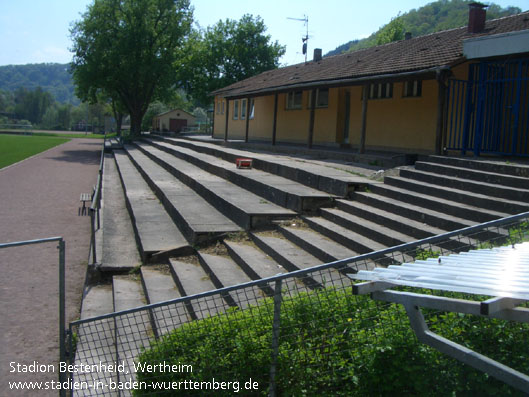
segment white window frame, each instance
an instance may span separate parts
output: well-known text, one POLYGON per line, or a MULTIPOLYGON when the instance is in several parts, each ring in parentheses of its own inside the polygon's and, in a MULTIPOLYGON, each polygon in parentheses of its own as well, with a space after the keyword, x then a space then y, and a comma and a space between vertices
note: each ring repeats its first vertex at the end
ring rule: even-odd
POLYGON ((254 119, 255 115, 255 103, 253 98, 251 99, 250 100, 250 111, 249 118, 250 120, 254 119))
POLYGON ((233 120, 238 120, 239 118, 239 100, 234 100, 233 113, 233 120))
POLYGON ((406 98, 421 97, 422 95, 422 80, 411 80, 403 83, 403 94, 402 96, 406 98))
POLYGON ((247 99, 242 99, 241 101, 241 105, 240 118, 241 120, 245 120, 246 119, 246 115, 247 99))
POLYGON ((368 99, 389 99, 393 97, 393 83, 373 83, 369 85, 369 93, 368 99))
POLYGON ((286 98, 286 109, 289 110, 298 110, 302 109, 303 95, 303 91, 299 90, 297 91, 291 91, 287 93, 286 98), (299 104, 297 100, 297 99, 299 99, 299 104))
MULTIPOLYGON (((315 108, 327 108, 329 105, 329 88, 318 88, 316 91, 316 97, 315 108), (320 95, 321 91, 325 93, 327 94, 321 95, 320 95), (326 99, 324 102, 322 98, 326 99)), ((312 97, 312 91, 313 90, 309 91, 309 98, 307 106, 308 109, 310 109, 312 97)))

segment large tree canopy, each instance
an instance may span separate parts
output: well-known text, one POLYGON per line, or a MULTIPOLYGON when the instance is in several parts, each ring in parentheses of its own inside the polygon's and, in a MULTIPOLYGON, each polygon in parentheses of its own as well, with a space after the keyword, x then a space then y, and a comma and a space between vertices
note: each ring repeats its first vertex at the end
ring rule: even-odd
POLYGON ((212 99, 208 97, 210 92, 233 83, 279 66, 279 59, 285 52, 285 47, 271 41, 271 36, 266 34, 266 26, 261 18, 245 14, 239 21, 231 20, 221 21, 205 30, 194 32, 193 39, 189 42, 191 47, 187 59, 186 89, 199 101, 203 104, 210 103, 212 99))
POLYGON ((96 0, 88 8, 82 19, 74 24, 71 30, 74 58, 71 66, 77 94, 81 99, 95 102, 99 93, 117 100, 125 106, 131 117, 131 132, 134 136, 140 133, 142 118, 152 100, 165 98, 179 81, 178 66, 184 54, 186 41, 191 30, 192 18, 192 10, 188 0, 96 0))

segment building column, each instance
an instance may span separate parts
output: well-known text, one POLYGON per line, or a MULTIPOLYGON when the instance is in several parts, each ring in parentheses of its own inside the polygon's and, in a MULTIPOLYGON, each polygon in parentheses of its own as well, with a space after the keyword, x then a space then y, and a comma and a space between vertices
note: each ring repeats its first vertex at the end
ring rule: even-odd
POLYGON ((361 134, 360 139, 360 143, 358 152, 362 154, 365 152, 366 131, 367 129, 367 114, 368 106, 369 88, 369 84, 365 84, 363 88, 362 114, 361 134))
POLYGON ((276 92, 274 96, 274 106, 273 121, 272 140, 272 145, 276 145, 276 137, 277 123, 277 119, 278 99, 278 93, 276 92))
POLYGON ((308 139, 307 144, 308 148, 312 148, 313 143, 314 127, 315 115, 316 93, 316 89, 311 90, 310 111, 309 126, 308 139))
POLYGON ((246 115, 246 123, 245 136, 245 140, 246 144, 248 142, 249 134, 249 128, 250 110, 250 104, 251 98, 247 98, 246 115))
POLYGON ((444 132, 446 105, 445 107, 447 92, 447 83, 446 79, 447 75, 443 70, 437 73, 436 79, 438 84, 438 92, 437 115, 436 129, 435 148, 435 153, 440 156, 443 152, 443 138, 444 132))
POLYGON ((227 141, 228 139, 228 133, 229 115, 229 99, 226 99, 226 113, 225 128, 224 141, 227 141))

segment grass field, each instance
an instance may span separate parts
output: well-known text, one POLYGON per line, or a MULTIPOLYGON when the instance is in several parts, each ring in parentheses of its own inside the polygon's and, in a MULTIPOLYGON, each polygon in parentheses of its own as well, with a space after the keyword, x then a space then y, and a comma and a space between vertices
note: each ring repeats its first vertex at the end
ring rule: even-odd
MULTIPOLYGON (((80 138, 97 139, 101 139, 105 138, 105 134, 91 134, 93 133, 86 134, 83 132, 56 131, 34 130, 28 130, 22 131, 20 130, 16 131, 12 130, 0 129, 0 134, 26 135, 39 136, 51 136, 67 138, 80 138)), ((106 138, 111 138, 116 136, 116 133, 109 133, 111 134, 106 134, 106 138)))
POLYGON ((65 137, 45 136, 4 135, 0 135, 0 169, 29 157, 71 140, 65 137))

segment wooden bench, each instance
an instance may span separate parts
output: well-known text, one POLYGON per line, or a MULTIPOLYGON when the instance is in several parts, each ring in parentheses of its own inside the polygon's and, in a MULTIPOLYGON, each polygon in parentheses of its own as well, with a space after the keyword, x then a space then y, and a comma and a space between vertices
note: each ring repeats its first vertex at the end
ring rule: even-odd
POLYGON ((87 208, 88 208, 86 204, 87 202, 91 202, 93 198, 95 192, 96 186, 93 186, 93 188, 92 193, 81 193, 80 198, 80 202, 82 202, 82 207, 80 207, 78 211, 78 215, 86 215, 87 213, 87 208))

